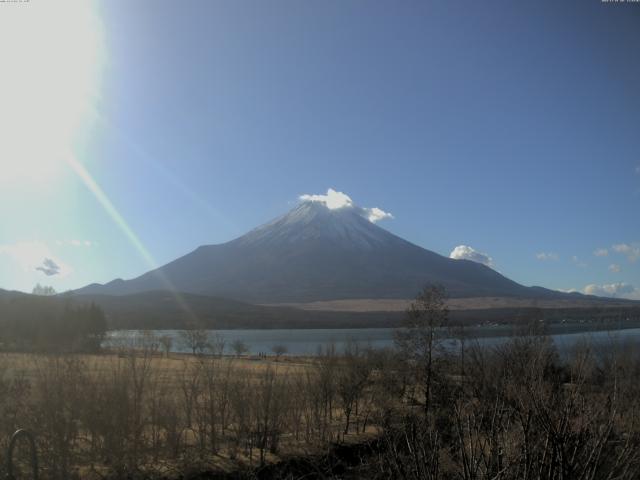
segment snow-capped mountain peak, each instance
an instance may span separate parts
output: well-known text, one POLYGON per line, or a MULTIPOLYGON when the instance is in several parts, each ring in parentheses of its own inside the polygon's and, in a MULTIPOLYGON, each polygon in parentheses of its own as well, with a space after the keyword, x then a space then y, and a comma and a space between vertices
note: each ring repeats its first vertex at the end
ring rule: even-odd
POLYGON ((246 245, 269 244, 290 244, 309 241, 323 241, 331 243, 337 242, 352 248, 373 248, 386 245, 398 238, 365 218, 363 209, 351 204, 346 204, 338 208, 333 208, 321 202, 306 200, 286 214, 253 230, 235 241, 241 244, 246 245))

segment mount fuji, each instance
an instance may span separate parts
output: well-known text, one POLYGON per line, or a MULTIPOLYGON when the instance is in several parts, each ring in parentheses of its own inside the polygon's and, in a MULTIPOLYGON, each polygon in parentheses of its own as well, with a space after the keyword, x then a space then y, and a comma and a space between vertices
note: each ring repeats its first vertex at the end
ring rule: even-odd
POLYGON ((538 287, 524 287, 482 264, 467 260, 450 259, 411 243, 374 224, 367 218, 366 211, 350 203, 337 208, 322 202, 309 200, 303 201, 288 213, 227 243, 203 246, 157 269, 130 280, 118 279, 103 285, 93 284, 75 291, 79 295, 125 295, 169 289, 190 294, 221 297, 252 303, 275 303, 357 299, 412 299, 425 284, 435 283, 443 285, 451 297, 508 297, 549 298, 562 297, 567 295, 538 287))

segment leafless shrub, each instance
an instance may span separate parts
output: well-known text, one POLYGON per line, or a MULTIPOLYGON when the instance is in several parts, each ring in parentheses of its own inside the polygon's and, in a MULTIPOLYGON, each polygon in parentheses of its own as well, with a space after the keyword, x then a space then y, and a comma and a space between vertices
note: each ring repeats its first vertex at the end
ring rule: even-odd
POLYGON ((288 350, 286 346, 287 345, 277 344, 273 346, 272 346, 271 350, 276 356, 276 360, 279 360, 281 356, 287 354, 288 350))
POLYGON ((33 401, 34 424, 38 425, 39 435, 39 442, 42 465, 49 477, 57 479, 65 479, 70 477, 77 460, 81 432, 79 420, 81 411, 84 406, 83 402, 84 370, 82 363, 77 357, 73 357, 53 355, 37 359, 33 401))
POLYGON ((243 355, 249 351, 249 347, 248 346, 243 340, 237 339, 232 342, 231 347, 237 357, 239 357, 243 355))
POLYGON ((183 348, 191 351, 193 355, 201 355, 210 348, 209 332, 207 330, 194 326, 190 328, 180 331, 180 341, 183 348))

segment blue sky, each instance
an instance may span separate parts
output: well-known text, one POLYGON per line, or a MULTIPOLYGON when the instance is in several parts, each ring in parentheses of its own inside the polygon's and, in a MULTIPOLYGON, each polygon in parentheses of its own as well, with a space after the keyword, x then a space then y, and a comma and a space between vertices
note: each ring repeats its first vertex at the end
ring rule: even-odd
POLYGON ((640 4, 591 1, 382 2, 378 1, 155 1, 63 2, 48 13, 40 0, 0 7, 0 14, 17 30, 0 29, 0 53, 12 63, 13 88, 0 99, 15 106, 0 111, 0 124, 12 147, 0 148, 0 288, 30 290, 37 281, 64 290, 119 277, 131 278, 203 245, 227 241, 290 209, 302 194, 324 194, 329 187, 349 195, 357 205, 382 208, 395 216, 379 225, 413 242, 447 256, 461 244, 490 256, 495 269, 522 284, 603 293, 640 298, 640 4), (33 102, 22 124, 15 120, 28 102, 33 102), (43 259, 52 259, 59 269, 48 270, 43 259))

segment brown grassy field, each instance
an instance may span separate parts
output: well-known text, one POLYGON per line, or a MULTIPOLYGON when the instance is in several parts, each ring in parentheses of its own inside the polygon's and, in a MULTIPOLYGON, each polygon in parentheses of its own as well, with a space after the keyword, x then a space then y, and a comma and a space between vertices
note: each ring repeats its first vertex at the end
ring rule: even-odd
MULTIPOLYGON (((555 309, 566 308, 590 308, 602 305, 602 301, 594 298, 541 300, 510 297, 473 297, 469 298, 454 298, 446 300, 450 310, 475 310, 505 308, 551 308, 555 309)), ((412 299, 350 299, 346 300, 338 300, 320 301, 305 303, 281 303, 272 305, 292 307, 312 311, 371 312, 405 312, 412 302, 412 299)), ((628 307, 630 302, 621 302, 611 301, 606 303, 606 307, 628 307)))
MULTIPOLYGON (((270 368, 275 369, 279 375, 299 375, 313 368, 316 362, 313 357, 284 357, 277 360, 274 356, 263 359, 250 356, 235 357, 231 356, 226 356, 215 360, 221 368, 232 368, 258 376, 270 368)), ((58 354, 32 353, 12 352, 14 353, 0 353, 0 364, 6 379, 20 377, 30 380, 36 378, 44 363, 62 356, 58 354)), ((177 388, 186 371, 202 363, 202 357, 184 353, 170 353, 169 355, 153 353, 150 360, 151 371, 150 375, 160 375, 172 386, 177 388)), ((73 358, 82 364, 86 369, 85 373, 91 376, 102 375, 116 368, 131 361, 131 355, 141 360, 145 359, 144 352, 130 352, 126 354, 108 351, 100 354, 74 354, 73 358)))
MULTIPOLYGON (((143 472, 177 477, 186 471, 235 470, 277 461, 288 456, 320 453, 329 442, 360 439, 377 431, 371 420, 374 408, 372 397, 362 390, 373 388, 369 378, 354 395, 347 384, 349 367, 336 357, 316 358, 234 358, 172 354, 168 357, 149 350, 139 349, 91 355, 78 354, 1 353, 0 361, 0 438, 5 440, 16 428, 27 428, 36 434, 45 478, 68 478, 75 475, 87 478, 143 472), (340 371, 344 371, 342 396, 339 391, 340 371), (345 425, 345 413, 349 416, 349 425, 345 425)), ((7 446, 0 440, 0 449, 7 446)))

